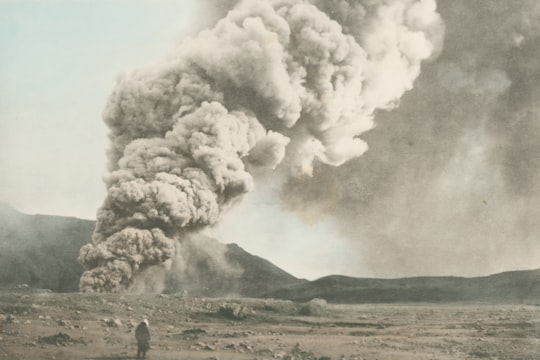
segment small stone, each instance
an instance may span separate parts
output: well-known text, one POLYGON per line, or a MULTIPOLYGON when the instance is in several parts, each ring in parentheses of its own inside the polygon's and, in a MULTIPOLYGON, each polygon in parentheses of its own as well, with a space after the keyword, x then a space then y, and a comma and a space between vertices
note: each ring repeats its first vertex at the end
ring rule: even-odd
POLYGON ((57 324, 61 326, 68 327, 70 325, 70 321, 69 320, 65 320, 61 319, 62 320, 57 320, 57 324))
POLYGON ((117 319, 112 319, 104 318, 102 321, 104 326, 109 327, 118 327, 122 326, 122 322, 120 319, 116 318, 117 319))

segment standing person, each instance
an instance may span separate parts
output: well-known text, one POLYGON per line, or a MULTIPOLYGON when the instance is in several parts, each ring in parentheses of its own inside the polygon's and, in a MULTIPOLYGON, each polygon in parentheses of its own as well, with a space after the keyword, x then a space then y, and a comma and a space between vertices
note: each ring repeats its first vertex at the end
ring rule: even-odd
POLYGON ((135 335, 137 342, 137 358, 141 358, 139 357, 145 358, 146 353, 149 349, 150 334, 149 329, 149 324, 147 319, 144 319, 137 327, 135 331, 135 335))

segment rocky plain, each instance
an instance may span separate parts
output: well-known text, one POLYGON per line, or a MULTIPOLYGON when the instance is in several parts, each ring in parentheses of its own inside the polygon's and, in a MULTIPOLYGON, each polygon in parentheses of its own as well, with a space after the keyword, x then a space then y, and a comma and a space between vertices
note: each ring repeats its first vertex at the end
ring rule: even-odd
POLYGON ((429 304, 328 304, 325 300, 317 299, 304 303, 272 299, 208 298, 191 296, 187 293, 130 295, 67 293, 54 293, 21 286, 2 290, 0 294, 0 360, 30 359, 136 359, 135 327, 144 318, 149 319, 152 339, 147 359, 233 359, 346 360, 427 359, 540 359, 540 307, 533 305, 495 305, 475 303, 429 304))

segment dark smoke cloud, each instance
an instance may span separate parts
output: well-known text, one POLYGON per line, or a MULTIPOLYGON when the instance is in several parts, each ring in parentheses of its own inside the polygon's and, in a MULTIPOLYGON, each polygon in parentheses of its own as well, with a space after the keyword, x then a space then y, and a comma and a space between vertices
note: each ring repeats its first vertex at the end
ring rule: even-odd
POLYGON ((254 187, 251 173, 261 168, 274 169, 282 162, 281 173, 311 174, 315 163, 337 166, 364 153, 368 145, 358 136, 373 127, 373 115, 376 110, 394 108, 405 91, 410 90, 420 71, 420 62, 431 57, 436 49, 441 27, 434 1, 397 0, 380 2, 366 1, 353 6, 362 26, 353 27, 354 21, 335 16, 329 3, 294 0, 257 1, 243 1, 211 29, 183 42, 178 50, 162 63, 131 71, 120 79, 105 109, 104 118, 110 129, 109 175, 106 180, 108 195, 98 214, 93 243, 81 248, 80 259, 86 270, 79 283, 82 291, 126 291, 133 285, 138 274, 150 267, 168 263, 181 251, 193 251, 181 244, 187 235, 218 223, 223 212, 254 187), (343 20, 344 28, 336 20, 343 20))
POLYGON ((370 152, 336 169, 321 165, 316 167, 313 178, 292 178, 286 183, 282 197, 293 209, 300 210, 304 204, 333 202, 335 216, 344 234, 351 239, 351 248, 361 253, 371 271, 368 275, 389 277, 419 275, 478 275, 519 268, 536 268, 540 262, 540 250, 536 244, 540 228, 536 220, 539 214, 540 166, 540 130, 538 101, 540 94, 540 65, 537 60, 540 55, 540 6, 537 1, 447 0, 438 2, 438 9, 446 25, 444 48, 437 59, 424 66, 413 91, 403 95, 399 109, 377 113, 377 127, 362 136, 370 145, 370 152))

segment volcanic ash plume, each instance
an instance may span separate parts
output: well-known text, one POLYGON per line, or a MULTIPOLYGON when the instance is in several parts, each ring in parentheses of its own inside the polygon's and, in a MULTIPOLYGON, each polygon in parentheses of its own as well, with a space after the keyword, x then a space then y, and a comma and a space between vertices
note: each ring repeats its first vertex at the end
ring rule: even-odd
POLYGON ((263 0, 241 2, 211 29, 200 33, 196 38, 186 40, 174 54, 158 65, 132 71, 120 79, 103 114, 111 131, 110 172, 106 179, 108 194, 98 216, 93 242, 80 249, 80 261, 86 269, 80 281, 81 291, 98 292, 128 291, 138 273, 151 266, 161 264, 174 257, 186 235, 217 223, 223 211, 254 186, 248 169, 274 168, 283 162, 292 174, 310 173, 313 161, 318 161, 336 166, 367 151, 367 145, 357 136, 373 127, 372 117, 375 110, 392 108, 418 75, 421 60, 429 58, 436 48, 437 32, 441 27, 434 0, 335 1, 263 0))

